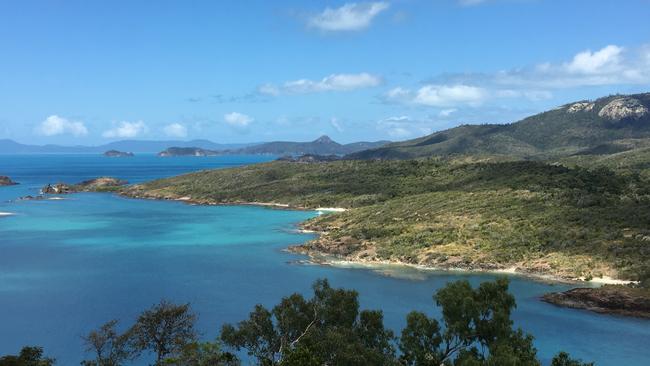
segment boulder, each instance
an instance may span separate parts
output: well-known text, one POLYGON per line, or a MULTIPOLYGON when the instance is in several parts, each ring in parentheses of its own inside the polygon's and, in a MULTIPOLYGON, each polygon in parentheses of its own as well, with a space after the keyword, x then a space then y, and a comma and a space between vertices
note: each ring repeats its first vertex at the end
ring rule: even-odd
POLYGON ((601 117, 614 121, 618 121, 629 118, 634 119, 639 119, 645 116, 649 113, 648 108, 637 99, 628 97, 623 97, 621 98, 616 98, 603 107, 598 114, 601 117))

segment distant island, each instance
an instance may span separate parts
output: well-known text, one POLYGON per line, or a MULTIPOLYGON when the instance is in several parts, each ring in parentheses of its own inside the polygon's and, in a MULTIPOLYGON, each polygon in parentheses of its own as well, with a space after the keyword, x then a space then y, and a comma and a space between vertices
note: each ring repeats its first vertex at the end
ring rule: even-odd
POLYGON ((189 156, 203 157, 206 156, 214 156, 221 155, 221 153, 217 151, 210 150, 196 147, 171 147, 157 154, 160 157, 166 157, 189 156))
POLYGON ((307 156, 317 157, 318 156, 342 156, 366 149, 375 148, 386 145, 389 141, 365 142, 358 142, 347 144, 339 144, 327 136, 323 135, 315 140, 308 142, 301 142, 279 141, 258 144, 238 149, 214 150, 197 147, 170 147, 158 153, 158 156, 164 157, 177 156, 200 156, 233 155, 237 154, 246 155, 281 155, 286 157, 307 156))
POLYGON ((0 154, 34 154, 39 153, 76 154, 83 153, 102 154, 109 151, 141 153, 163 153, 170 149, 202 149, 206 155, 199 151, 199 155, 178 150, 179 155, 169 155, 165 154, 161 156, 203 156, 229 154, 248 155, 268 154, 273 155, 290 155, 294 156, 307 154, 324 155, 341 155, 349 154, 367 149, 376 148, 386 145, 391 141, 361 142, 356 142, 345 144, 340 144, 332 140, 327 136, 322 136, 312 142, 299 142, 283 141, 221 144, 206 140, 192 140, 188 141, 174 140, 128 140, 118 141, 96 146, 27 145, 19 143, 9 139, 0 139, 0 154))
POLYGON ((101 154, 109 150, 124 151, 132 152, 136 154, 141 153, 156 153, 165 149, 171 146, 182 147, 197 147, 212 150, 233 150, 252 145, 255 143, 243 143, 223 144, 217 143, 207 140, 192 140, 188 141, 178 140, 123 140, 95 146, 84 146, 80 145, 72 146, 65 146, 49 144, 47 145, 32 145, 24 144, 8 139, 0 139, 0 154, 38 154, 42 153, 53 154, 101 154))
POLYGON ((259 154, 290 155, 294 156, 301 155, 344 155, 367 149, 380 147, 386 145, 390 141, 364 142, 357 142, 346 144, 341 144, 334 141, 329 136, 323 135, 315 140, 308 142, 299 142, 279 141, 269 142, 233 150, 226 151, 232 154, 259 154))
POLYGON ((19 183, 17 183, 12 180, 7 176, 0 176, 0 186, 7 186, 16 185, 19 183))
POLYGON ((134 157, 134 153, 130 152, 124 152, 116 150, 109 150, 105 152, 104 152, 103 156, 108 157, 134 157))

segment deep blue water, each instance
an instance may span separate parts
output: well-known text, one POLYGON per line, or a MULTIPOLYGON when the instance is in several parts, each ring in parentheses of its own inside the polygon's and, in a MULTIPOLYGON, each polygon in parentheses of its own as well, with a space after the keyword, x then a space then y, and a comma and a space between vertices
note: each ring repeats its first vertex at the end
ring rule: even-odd
MULTIPOLYGON (((0 354, 15 353, 24 345, 41 345, 63 365, 76 365, 85 357, 80 336, 114 317, 129 325, 139 312, 163 298, 178 302, 190 302, 200 315, 199 326, 206 338, 214 338, 222 323, 243 320, 256 303, 272 306, 283 296, 298 291, 309 295, 310 286, 315 279, 326 277, 335 285, 359 290, 362 307, 383 309, 388 326, 401 330, 407 311, 419 310, 438 315, 431 298, 434 291, 449 281, 465 278, 476 284, 495 277, 483 274, 427 272, 400 268, 369 269, 347 268, 296 264, 302 257, 281 251, 288 245, 308 240, 312 236, 295 232, 295 223, 312 216, 313 212, 274 210, 256 207, 228 206, 211 207, 186 205, 181 203, 127 199, 107 194, 79 194, 66 196, 64 200, 14 201, 17 197, 36 194, 44 183, 60 181, 73 182, 105 175, 114 176, 136 182, 203 169, 227 167, 263 161, 271 158, 243 156, 195 158, 159 158, 152 156, 118 159, 87 155, 0 156, 0 175, 9 175, 21 185, 0 188, 0 212, 10 212, 15 215, 0 217, 0 354)), ((519 304, 514 316, 517 324, 535 335, 540 357, 547 362, 559 349, 601 365, 650 365, 650 321, 594 314, 583 311, 558 308, 539 301, 537 297, 546 292, 566 289, 565 285, 547 284, 513 276, 511 286, 519 304)))

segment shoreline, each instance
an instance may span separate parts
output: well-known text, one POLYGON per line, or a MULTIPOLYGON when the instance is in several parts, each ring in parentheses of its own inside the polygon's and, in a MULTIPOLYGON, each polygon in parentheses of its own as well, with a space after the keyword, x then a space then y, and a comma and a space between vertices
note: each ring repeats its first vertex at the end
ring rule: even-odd
MULTIPOLYGON (((411 263, 395 260, 376 260, 343 258, 330 253, 319 251, 303 247, 312 240, 301 244, 287 247, 286 251, 298 254, 306 255, 313 264, 336 266, 341 267, 352 266, 381 268, 383 266, 399 266, 424 271, 458 272, 492 274, 503 274, 523 277, 544 282, 549 282, 569 284, 583 284, 592 287, 599 287, 605 285, 625 285, 637 283, 637 281, 616 279, 605 275, 599 278, 592 278, 588 280, 583 278, 567 277, 552 274, 529 271, 514 264, 505 268, 447 267, 443 266, 434 266, 411 263)), ((294 206, 285 203, 250 201, 216 202, 205 200, 197 200, 187 196, 176 197, 170 196, 157 196, 123 191, 118 193, 119 196, 136 199, 164 200, 182 202, 187 204, 215 206, 256 206, 274 209, 305 211, 336 213, 347 211, 347 208, 294 206)), ((300 233, 316 234, 321 239, 324 233, 318 230, 306 229, 304 221, 296 224, 300 233)))
MULTIPOLYGON (((588 280, 583 278, 567 277, 546 273, 528 271, 524 268, 514 265, 503 268, 486 268, 451 266, 436 266, 412 263, 391 259, 375 260, 377 259, 366 259, 343 257, 333 254, 304 247, 309 241, 299 245, 291 246, 285 249, 291 253, 304 255, 308 257, 310 262, 317 264, 343 268, 358 267, 370 269, 380 269, 390 267, 400 267, 413 269, 425 272, 455 272, 485 274, 501 274, 522 277, 543 282, 547 282, 569 284, 581 284, 596 288, 605 285, 626 285, 638 283, 638 281, 616 279, 605 275, 601 277, 588 280)), ((315 234, 321 237, 323 233, 316 230, 300 228, 298 232, 309 234, 315 234)), ((302 226, 303 222, 298 225, 302 226)))
MULTIPOLYGON (((500 274, 524 278, 541 282, 578 285, 583 285, 595 288, 605 285, 623 285, 635 283, 635 281, 621 280, 611 278, 607 276, 588 281, 577 278, 567 278, 550 274, 521 271, 518 266, 513 266, 501 269, 452 267, 439 267, 416 264, 391 260, 363 260, 344 258, 340 258, 324 252, 305 251, 295 246, 284 249, 288 252, 308 256, 308 261, 313 264, 343 268, 360 268, 374 270, 393 268, 413 269, 424 273, 429 272, 461 273, 466 274, 500 274)), ((312 231, 301 231, 307 233, 318 234, 318 232, 312 231)))

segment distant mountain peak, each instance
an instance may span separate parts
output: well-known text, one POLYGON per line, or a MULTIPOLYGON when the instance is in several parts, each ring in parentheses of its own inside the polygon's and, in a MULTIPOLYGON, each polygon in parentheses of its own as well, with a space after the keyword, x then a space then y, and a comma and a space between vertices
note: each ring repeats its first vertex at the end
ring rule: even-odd
POLYGON ((316 143, 329 144, 335 143, 330 137, 326 135, 322 135, 317 139, 312 142, 316 143))

